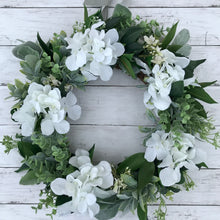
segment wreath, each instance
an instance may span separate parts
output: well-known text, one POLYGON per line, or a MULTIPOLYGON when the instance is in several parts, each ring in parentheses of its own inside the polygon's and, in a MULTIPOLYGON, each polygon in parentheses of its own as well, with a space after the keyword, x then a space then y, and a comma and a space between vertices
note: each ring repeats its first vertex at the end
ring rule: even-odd
POLYGON ((16 172, 26 171, 19 184, 28 185, 44 183, 46 187, 39 193, 43 196, 35 210, 51 207, 52 211, 48 216, 70 214, 87 214, 100 220, 112 219, 119 212, 137 211, 138 219, 147 220, 147 210, 148 205, 159 201, 159 206, 154 215, 159 219, 165 219, 166 213, 165 199, 170 198, 181 190, 193 188, 194 183, 188 174, 188 170, 197 170, 206 166, 205 161, 206 154, 195 141, 205 141, 219 148, 219 135, 211 121, 200 100, 207 103, 216 103, 204 89, 216 82, 198 82, 194 75, 194 69, 206 60, 189 60, 191 47, 188 43, 190 36, 188 30, 183 29, 176 35, 177 23, 166 29, 154 20, 149 21, 141 19, 138 15, 134 19, 128 8, 119 4, 115 7, 112 17, 103 20, 101 9, 89 17, 86 5, 84 9, 84 23, 76 22, 73 26, 73 33, 71 37, 67 37, 65 31, 54 35, 53 39, 45 43, 37 33, 37 43, 29 41, 24 42, 13 49, 13 54, 20 59, 21 72, 26 76, 27 82, 23 83, 17 79, 14 84, 8 84, 10 94, 17 102, 11 109, 12 119, 20 124, 21 132, 13 137, 5 135, 2 141, 6 148, 5 152, 9 153, 11 149, 16 148, 23 158, 22 165, 16 172), (154 126, 140 127, 140 131, 146 134, 143 144, 146 150, 130 156, 117 165, 113 165, 106 161, 94 164, 93 157, 95 145, 88 151, 77 148, 74 154, 69 151, 69 143, 67 137, 70 127, 67 117, 73 120, 79 119, 81 112, 81 108, 77 103, 77 99, 73 92, 73 88, 84 89, 88 82, 100 78, 104 81, 109 81, 113 73, 113 67, 120 69, 134 79, 139 78, 144 84, 139 88, 144 90, 143 102, 146 107, 146 115, 154 121, 154 126))

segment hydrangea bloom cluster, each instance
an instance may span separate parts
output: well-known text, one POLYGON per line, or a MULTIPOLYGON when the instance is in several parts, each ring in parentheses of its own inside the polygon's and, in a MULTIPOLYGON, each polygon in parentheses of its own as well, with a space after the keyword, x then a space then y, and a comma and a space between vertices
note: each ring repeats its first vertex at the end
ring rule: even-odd
POLYGON ((106 196, 112 195, 112 191, 108 192, 101 189, 107 189, 113 185, 113 176, 111 171, 111 167, 109 163, 105 161, 101 161, 98 165, 94 166, 91 162, 88 151, 80 149, 77 149, 74 157, 70 158, 69 163, 74 167, 78 168, 78 170, 68 175, 66 179, 58 178, 54 180, 51 184, 51 188, 53 192, 57 195, 66 195, 73 198, 71 201, 59 206, 60 213, 71 213, 71 212, 83 214, 87 214, 91 217, 94 217, 99 211, 99 206, 96 202, 98 196, 99 197, 103 198, 106 196))
POLYGON ((50 135, 55 131, 61 134, 66 134, 70 128, 70 124, 65 119, 67 113, 70 118, 74 120, 78 120, 81 114, 81 110, 80 106, 76 105, 77 100, 75 96, 72 92, 69 92, 66 97, 62 98, 60 92, 58 88, 51 89, 51 86, 49 85, 44 86, 36 83, 31 83, 28 90, 28 94, 24 100, 21 108, 16 111, 13 115, 13 119, 20 123, 21 123, 21 130, 23 136, 30 136, 34 131, 35 126, 38 116, 43 115, 43 118, 41 122, 41 130, 43 135, 50 135))
POLYGON ((161 181, 164 186, 171 186, 179 182, 181 178, 181 174, 180 170, 183 166, 189 170, 198 169, 196 165, 206 160, 206 153, 202 149, 196 148, 195 141, 195 137, 190 134, 183 133, 179 136, 177 136, 171 132, 166 134, 164 131, 157 131, 152 134, 151 138, 146 141, 147 148, 145 154, 145 158, 147 161, 152 162, 156 159, 162 161, 158 167, 162 169, 159 175, 161 181))
POLYGON ((103 21, 92 25, 91 28, 86 29, 84 33, 80 32, 75 33, 72 38, 68 39, 67 40, 69 44, 68 48, 71 49, 71 55, 66 60, 66 65, 69 70, 74 71, 80 69, 82 74, 86 77, 88 81, 92 80, 96 80, 98 76, 104 81, 108 81, 111 77, 113 73, 111 66, 117 63, 117 58, 123 54, 125 50, 123 45, 120 43, 118 43, 119 37, 118 33, 116 29, 111 29, 106 32, 106 34, 104 30, 99 31, 96 29, 104 24, 103 21))
POLYGON ((189 63, 189 59, 188 59, 184 57, 178 57, 176 56, 171 52, 166 49, 161 51, 164 60, 165 61, 160 64, 162 65, 156 64, 152 70, 151 74, 147 80, 149 84, 148 89, 144 94, 144 102, 145 106, 149 109, 153 109, 155 108, 159 110, 166 110, 170 105, 172 101, 169 95, 171 90, 172 83, 177 81, 184 80, 184 78, 185 72, 183 68, 185 68, 189 63))

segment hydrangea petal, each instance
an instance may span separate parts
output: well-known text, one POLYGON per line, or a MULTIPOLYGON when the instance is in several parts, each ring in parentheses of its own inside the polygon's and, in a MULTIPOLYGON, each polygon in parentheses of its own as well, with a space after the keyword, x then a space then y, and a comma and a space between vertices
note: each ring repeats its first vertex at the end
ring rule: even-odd
POLYGON ((171 186, 175 184, 180 181, 180 171, 177 169, 174 170, 173 168, 169 167, 162 169, 159 174, 159 175, 162 185, 167 186, 171 186))
POLYGON ((69 132, 70 128, 70 124, 65 120, 62 121, 58 123, 54 123, 55 130, 60 134, 65 134, 69 132))
POLYGON ((41 130, 43 135, 47 135, 47 136, 51 135, 54 131, 54 126, 52 121, 48 119, 45 119, 41 121, 41 130))
POLYGON ((146 151, 145 152, 144 158, 149 162, 153 162, 155 160, 156 156, 156 152, 154 148, 152 147, 147 147, 146 151))
POLYGON ((111 29, 108 31, 107 32, 104 39, 106 40, 110 40, 111 45, 112 44, 118 41, 119 39, 119 35, 116 29, 111 29))
POLYGON ((78 105, 73 105, 75 106, 70 106, 67 111, 68 115, 69 118, 73 120, 78 120, 80 118, 81 114, 81 107, 78 105))
POLYGON ((67 194, 66 187, 65 189, 66 181, 66 180, 62 178, 58 178, 53 181, 51 183, 50 187, 53 192, 57 195, 63 195, 67 194))

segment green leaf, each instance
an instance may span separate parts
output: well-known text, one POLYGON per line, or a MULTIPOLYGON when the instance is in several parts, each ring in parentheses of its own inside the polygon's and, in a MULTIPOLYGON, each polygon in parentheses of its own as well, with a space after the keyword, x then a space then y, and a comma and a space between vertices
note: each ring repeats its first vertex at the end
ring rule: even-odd
POLYGON ((153 162, 149 162, 145 160, 145 161, 142 165, 138 173, 138 191, 140 191, 149 183, 150 183, 154 174, 155 168, 155 166, 153 162))
POLYGON ((124 34, 121 38, 120 42, 127 44, 130 44, 137 41, 138 38, 140 38, 140 34, 144 32, 145 29, 141 27, 137 26, 133 26, 133 27, 128 28, 124 34))
POLYGON ((125 184, 131 187, 137 187, 137 182, 132 176, 125 174, 121 174, 121 178, 125 184))
POLYGON ((213 99, 212 99, 210 95, 201 87, 191 87, 191 88, 187 90, 190 95, 195 98, 203 101, 210 104, 218 103, 213 99))
POLYGON ((194 103, 193 103, 195 107, 195 108, 199 110, 197 114, 207 119, 207 112, 205 110, 203 105, 196 100, 194 100, 194 103))
POLYGON ((176 36, 173 41, 172 44, 173 45, 177 45, 182 46, 186 44, 189 40, 190 38, 190 34, 188 30, 186 29, 182 29, 176 36))
POLYGON ((172 98, 178 98, 183 96, 184 92, 184 82, 182 81, 177 81, 173 83, 172 84, 170 95, 172 98))
POLYGON ((196 165, 200 170, 203 166, 204 167, 208 169, 208 165, 207 167, 206 163, 202 162, 203 163, 197 164, 196 165))
POLYGON ((175 54, 183 55, 181 56, 188 57, 190 55, 192 47, 189 45, 187 44, 183 46, 175 52, 177 53, 175 54))
POLYGON ((19 152, 21 155, 22 156, 25 158, 25 157, 29 157, 38 153, 39 152, 41 152, 41 148, 40 150, 39 146, 35 145, 31 144, 33 143, 20 141, 19 143, 18 141, 18 148, 19 152))
POLYGON ((90 20, 89 22, 88 10, 85 4, 84 5, 84 20, 86 28, 90 27, 89 26, 90 20))
POLYGON ((141 52, 142 50, 143 52, 143 46, 140 44, 136 42, 132 42, 134 43, 127 44, 125 48, 127 54, 128 53, 135 53, 136 54, 141 52))
POLYGON ((122 17, 112 17, 106 20, 106 26, 105 26, 107 30, 111 29, 115 27, 119 24, 122 19, 122 17))
POLYGON ((118 212, 119 208, 121 203, 117 201, 114 202, 109 204, 101 204, 100 202, 99 206, 100 204, 100 209, 99 213, 95 216, 98 220, 107 220, 115 217, 118 212))
POLYGON ((19 183, 22 185, 33 185, 38 183, 37 178, 35 175, 35 172, 31 170, 27 172, 21 179, 19 183))
POLYGON ((60 195, 62 196, 57 196, 56 202, 55 205, 58 206, 62 205, 63 204, 72 200, 72 198, 65 195, 60 195))
POLYGON ((132 14, 130 10, 126 7, 120 4, 117 4, 115 7, 112 17, 122 17, 127 20, 127 19, 131 20, 132 16, 132 14))
POLYGON ((89 156, 92 162, 94 153, 95 147, 95 143, 89 151, 89 156))
POLYGON ((15 56, 20 59, 24 60, 27 55, 33 55, 37 57, 39 57, 39 55, 38 51, 35 50, 28 46, 26 46, 22 44, 23 45, 19 45, 14 48, 12 52, 14 55, 15 56))
POLYGON ((53 53, 47 45, 41 38, 38 32, 37 34, 37 38, 39 43, 41 47, 49 56, 53 57, 53 53))
POLYGON ((136 79, 136 75, 134 71, 130 61, 126 58, 127 57, 123 55, 119 58, 121 62, 125 68, 127 72, 131 77, 132 75, 132 78, 136 79))
POLYGON ((21 172, 25 170, 28 170, 29 168, 29 166, 25 163, 23 163, 20 168, 15 171, 17 173, 21 172))
POLYGON ((119 165, 117 169, 118 174, 119 173, 123 173, 127 167, 131 169, 133 171, 134 171, 140 168, 146 160, 145 161, 144 154, 145 153, 137 153, 127 158, 122 162, 119 165))
POLYGON ((185 71, 185 75, 184 79, 192 78, 194 74, 192 73, 194 73, 194 69, 198 66, 206 61, 206 59, 201 59, 203 60, 191 60, 188 66, 184 69, 185 71))
POLYGON ((145 211, 141 208, 140 204, 138 204, 137 211, 137 213, 139 220, 147 220, 148 219, 147 214, 147 208, 146 206, 145 211))
POLYGON ((169 43, 172 41, 175 35, 177 26, 178 25, 178 21, 176 24, 174 24, 168 33, 163 40, 162 43, 161 47, 164 49, 168 47, 169 43))
POLYGON ((204 88, 212 85, 218 81, 216 79, 215 81, 209 82, 205 82, 199 83, 200 86, 204 88))

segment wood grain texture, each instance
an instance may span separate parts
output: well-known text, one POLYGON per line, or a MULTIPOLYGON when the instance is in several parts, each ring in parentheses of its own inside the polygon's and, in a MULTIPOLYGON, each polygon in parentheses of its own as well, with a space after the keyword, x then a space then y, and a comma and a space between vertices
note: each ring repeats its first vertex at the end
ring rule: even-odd
MULTIPOLYGON (((220 170, 207 170, 203 169, 202 171, 196 172, 191 173, 192 179, 196 182, 196 186, 194 190, 187 192, 183 191, 174 196, 174 201, 167 200, 166 202, 167 204, 186 205, 220 205, 220 183, 219 185, 220 177, 220 170)), ((0 168, 0 173, 1 177, 0 182, 0 203, 11 204, 11 203, 15 204, 20 203, 39 203, 39 190, 43 188, 43 185, 35 185, 31 186, 31 185, 27 186, 19 185, 19 181, 21 176, 25 174, 24 172, 18 174, 14 172, 15 168, 10 168, 6 169, 4 168, 0 168)))
MULTIPOLYGON (((90 149, 94 143, 96 144, 96 148, 94 156, 94 159, 97 163, 101 160, 106 160, 114 164, 116 164, 123 160, 127 157, 135 153, 145 151, 144 145, 142 145, 145 134, 140 132, 136 126, 106 126, 76 125, 72 125, 69 135, 69 138, 71 150, 73 153, 77 148, 90 149)), ((220 168, 220 151, 205 142, 197 142, 197 146, 207 152, 207 160, 206 162, 209 168, 220 168)), ((16 150, 12 150, 12 152, 8 155, 4 154, 4 147, 0 145, 0 167, 19 167, 22 160, 22 158, 16 150)), ((0 126, 0 140, 3 134, 11 135, 15 135, 19 130, 18 126, 0 126)), ((219 131, 220 127, 217 127, 219 131)))
MULTIPOLYGON (((146 150, 142 145, 144 134, 139 132, 138 125, 151 123, 145 119, 142 99, 143 91, 135 87, 142 83, 132 79, 121 72, 116 70, 111 81, 107 82, 96 81, 90 83, 86 92, 80 91, 75 92, 83 109, 83 114, 81 119, 71 126, 69 137, 72 152, 78 147, 89 149, 93 143, 96 143, 95 161, 108 160, 112 163, 116 163, 133 153, 146 150)), ((72 23, 76 20, 83 20, 82 9, 82 0, 0 0, 0 7, 0 58, 1 69, 0 74, 0 88, 0 140, 4 134, 13 135, 20 130, 18 126, 11 121, 9 115, 9 109, 13 102, 3 100, 8 94, 5 84, 11 82, 16 78, 24 80, 24 76, 19 73, 19 61, 11 55, 12 45, 19 44, 18 39, 36 41, 36 32, 40 31, 43 39, 51 38, 53 32, 59 32, 62 28, 70 35, 72 23)), ((220 8, 220 0, 155 0, 125 0, 125 4, 129 6, 134 14, 139 14, 149 20, 156 19, 166 26, 180 20, 180 28, 186 28, 190 30, 192 39, 190 43, 194 45, 191 59, 207 58, 207 62, 199 67, 196 71, 199 80, 206 81, 218 80, 214 87, 208 90, 216 100, 220 102, 220 76, 219 72, 220 66, 220 47, 215 45, 220 45, 220 8)), ((199 172, 194 171, 191 175, 196 182, 197 188, 191 192, 182 192, 176 195, 173 202, 168 201, 168 211, 167 220, 220 220, 220 152, 208 144, 204 143, 196 145, 208 151, 207 165, 212 169, 204 169, 199 172)), ((14 149, 8 156, 3 153, 4 147, 0 144, 0 220, 46 220, 50 218, 45 216, 45 209, 36 216, 31 208, 32 204, 38 203, 39 189, 44 186, 19 186, 19 180, 22 174, 14 173, 15 167, 19 166, 22 159, 14 149)), ((215 124, 220 126, 219 104, 206 106, 208 110, 216 120, 215 124)), ((55 217, 55 220, 68 220, 72 219, 88 220, 88 217, 76 216, 55 217)), ((130 214, 123 217, 119 216, 113 220, 137 220, 137 215, 130 214)), ((149 206, 150 220, 154 219, 152 214, 156 207, 149 206)), ((113 0, 111 7, 120 2, 119 0, 113 0)), ((90 13, 97 10, 93 8, 89 8, 90 13)), ((109 14, 114 10, 110 7, 109 14)))
MULTIPOLYGON (((170 220, 177 220, 175 219, 182 220, 218 220, 219 218, 220 206, 174 206, 170 205, 166 208, 168 208, 167 213, 167 219, 170 220)), ((49 212, 45 210, 39 211, 37 215, 35 215, 33 210, 30 207, 34 205, 30 205, 12 204, 14 205, 1 204, 0 206, 0 210, 1 216, 3 216, 2 220, 38 220, 50 220, 50 218, 45 216, 49 212), (11 212, 10 216, 7 214, 11 212)), ((131 213, 121 217, 119 216, 111 220, 134 220, 138 219, 131 213)), ((55 217, 54 220, 75 220, 79 216, 73 215, 69 216, 55 217)), ((151 206, 148 208, 149 216, 150 214, 149 220, 156 220, 153 216, 154 211, 157 209, 157 206, 151 206)), ((80 216, 80 220, 88 220, 88 217, 80 216)), ((96 219, 92 219, 90 220, 94 220, 96 219)))
MULTIPOLYGON (((192 53, 189 57, 193 60, 200 59, 207 59, 205 63, 199 66, 195 71, 197 77, 199 81, 210 81, 219 80, 215 85, 219 85, 220 81, 220 76, 219 72, 220 66, 220 56, 217 55, 220 54, 220 46, 192 46, 192 53), (207 78, 207 74, 210 76, 207 78)), ((0 46, 0 64, 1 68, 0 73, 0 85, 10 83, 12 83, 16 77, 17 78, 23 81, 25 80, 25 76, 19 72, 20 69, 19 60, 13 56, 12 52, 13 46, 0 46)), ((143 84, 140 80, 134 80, 121 71, 119 70, 114 70, 114 74, 110 81, 104 82, 100 80, 92 81, 88 84, 91 86, 96 85, 101 85, 105 86, 109 85, 114 86, 134 86, 143 84)))
MULTIPOLYGON (((114 6, 118 3, 122 3, 127 5, 127 6, 136 8, 139 7, 219 7, 220 5, 220 4, 219 0, 180 0, 176 1, 172 0, 165 0, 167 1, 160 0, 154 1, 156 0, 123 0, 125 1, 117 0, 112 0, 110 6, 114 6)), ((84 0, 55 0, 51 1, 45 0, 9 0, 11 1, 5 0, 1 0, 0 3, 0 7, 45 7, 82 7, 83 1, 84 0)))
MULTIPOLYGON (((10 45, 19 44, 17 39, 28 40, 36 40, 36 32, 39 31, 44 39, 51 37, 53 32, 58 32, 62 29, 70 34, 72 29, 71 28, 75 20, 82 20, 82 8, 54 8, 53 10, 45 8, 39 9, 40 8, 31 9, 33 8, 23 9, 15 9, 0 8, 0 20, 6 21, 8 22, 1 22, 0 25, 1 32, 0 37, 0 45, 10 45)), ((220 27, 220 12, 218 8, 143 8, 136 8, 132 10, 134 16, 138 14, 147 20, 156 19, 166 26, 170 26, 179 20, 180 21, 178 29, 187 28, 190 30, 191 35, 191 39, 190 43, 193 45, 220 45, 220 29, 215 27, 220 27)), ((89 9, 90 12, 94 12, 96 9, 89 9)), ((113 9, 109 9, 109 13, 111 14, 113 9)))
MULTIPOLYGON (((144 88, 130 87, 117 87, 95 86, 92 87, 86 87, 86 91, 80 90, 74 90, 75 95, 78 99, 78 103, 82 108, 82 114, 80 119, 71 123, 78 124, 105 125, 142 125, 153 124, 145 115, 145 108, 143 102, 143 98, 144 88)), ((9 96, 9 93, 7 87, 3 86, 0 89, 1 96, 0 97, 0 114, 5 116, 0 120, 0 125, 9 124, 15 124, 11 119, 11 115, 9 114, 11 106, 15 103, 12 99, 5 100, 5 98, 9 96)), ((220 103, 216 104, 204 104, 206 109, 209 113, 209 114, 214 116, 215 120, 215 125, 220 125, 220 115, 218 114, 220 103)), ((218 102, 220 102, 220 87, 211 87, 207 89, 211 96, 218 102)))

